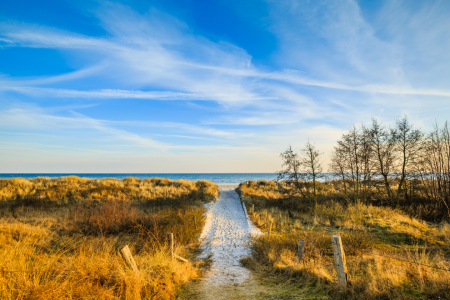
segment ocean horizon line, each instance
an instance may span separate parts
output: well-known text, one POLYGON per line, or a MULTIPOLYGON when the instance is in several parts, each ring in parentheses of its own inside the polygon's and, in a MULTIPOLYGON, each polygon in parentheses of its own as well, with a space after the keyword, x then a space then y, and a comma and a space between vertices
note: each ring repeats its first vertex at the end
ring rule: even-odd
POLYGON ((46 173, 40 172, 6 172, 4 173, 0 173, 0 175, 11 174, 277 174, 277 172, 148 172, 150 173, 144 172, 77 172, 79 173, 71 172, 64 173, 62 172, 44 172, 46 173))
POLYGON ((112 178, 123 179, 127 177, 136 177, 140 179, 153 178, 166 178, 172 180, 177 180, 182 179, 195 181, 200 180, 207 180, 216 183, 237 183, 251 180, 255 181, 262 180, 275 180, 278 173, 0 173, 0 179, 10 179, 17 178, 34 179, 40 177, 45 177, 56 178, 70 176, 76 176, 91 179, 101 179, 112 178))

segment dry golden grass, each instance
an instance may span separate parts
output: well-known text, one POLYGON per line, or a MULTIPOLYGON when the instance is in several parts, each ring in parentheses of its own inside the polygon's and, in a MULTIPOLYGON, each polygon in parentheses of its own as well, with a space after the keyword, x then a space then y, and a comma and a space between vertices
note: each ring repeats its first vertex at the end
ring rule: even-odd
POLYGON ((26 180, 22 179, 2 180, 0 189, 3 202, 0 211, 0 299, 175 299, 179 286, 198 276, 200 262, 185 263, 170 259, 166 241, 167 233, 173 232, 175 237, 175 251, 178 255, 189 258, 194 257, 188 244, 197 241, 205 220, 202 200, 209 200, 216 197, 217 185, 204 181, 193 182, 181 180, 153 179, 140 180, 135 178, 98 180, 89 180, 76 177, 67 178, 26 180), (118 251, 128 243, 140 271, 136 275, 125 265, 118 251), (196 215, 197 227, 191 222, 196 215))
POLYGON ((450 226, 446 223, 434 224, 408 216, 403 211, 387 207, 374 206, 344 199, 340 201, 329 191, 316 204, 308 199, 284 196, 278 189, 277 183, 261 184, 251 182, 240 185, 245 203, 254 223, 267 233, 267 224, 272 222, 272 236, 264 235, 253 240, 251 258, 244 259, 243 263, 267 276, 273 276, 275 281, 284 282, 291 281, 293 287, 304 286, 314 286, 312 297, 327 299, 450 299, 450 272, 444 270, 450 270, 449 249, 450 226), (341 235, 347 260, 349 283, 347 290, 340 290, 337 286, 337 278, 333 263, 333 258, 330 235, 341 235), (299 239, 305 240, 304 260, 301 264, 297 260, 297 245, 299 239), (419 263, 415 264, 392 259, 388 257, 419 263), (443 270, 426 267, 419 264, 437 267, 443 270), (254 205, 255 211, 251 213, 254 205))
POLYGON ((129 177, 122 180, 110 178, 108 179, 93 179, 81 178, 74 176, 57 178, 46 178, 26 179, 22 178, 6 179, 0 179, 0 201, 20 201, 26 204, 29 203, 35 205, 45 203, 63 204, 91 200, 105 200, 109 199, 120 200, 138 200, 142 201, 173 200, 182 200, 197 199, 200 195, 208 199, 204 200, 212 200, 218 191, 217 185, 207 181, 200 180, 196 182, 185 180, 179 180, 173 181, 168 179, 154 178, 141 180, 138 178, 129 177))
POLYGON ((130 243, 131 239, 127 242, 126 239, 100 237, 96 238, 63 238, 52 236, 51 231, 45 226, 35 226, 29 235, 30 227, 20 224, 1 224, 2 240, 11 240, 0 249, 2 275, 0 279, 1 291, 1 299, 153 299, 169 299, 175 295, 177 285, 184 283, 197 276, 197 269, 190 263, 181 263, 171 260, 165 248, 143 250, 134 256, 140 270, 140 274, 135 274, 127 268, 117 253, 117 249, 125 243, 130 243))
MULTIPOLYGON (((313 205, 316 201, 319 203, 332 201, 344 204, 354 203, 359 201, 365 204, 370 204, 377 206, 389 207, 398 209, 413 217, 433 222, 439 222, 443 221, 450 222, 450 212, 442 200, 436 201, 431 197, 432 187, 435 182, 431 180, 406 180, 407 194, 401 193, 397 196, 390 198, 386 192, 384 182, 380 180, 371 180, 358 185, 352 181, 346 178, 345 183, 341 180, 335 180, 324 182, 316 182, 317 197, 314 199, 312 182, 299 181, 299 189, 295 189, 293 184, 288 184, 285 182, 249 181, 240 186, 245 195, 258 199, 262 202, 266 203, 268 198, 272 204, 275 200, 279 200, 277 206, 287 210, 294 210, 305 209, 305 201, 313 205), (304 199, 298 203, 293 201, 285 201, 292 198, 304 199)), ((389 180, 393 195, 397 195, 396 188, 400 182, 400 178, 394 178, 389 180)))

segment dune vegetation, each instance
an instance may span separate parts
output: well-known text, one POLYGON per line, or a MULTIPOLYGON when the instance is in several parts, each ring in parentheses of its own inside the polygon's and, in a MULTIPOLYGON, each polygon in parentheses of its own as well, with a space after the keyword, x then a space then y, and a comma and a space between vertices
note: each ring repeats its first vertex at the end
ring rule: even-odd
POLYGON ((173 299, 183 284, 199 276, 201 261, 184 262, 172 259, 167 242, 167 233, 174 233, 175 253, 188 259, 194 257, 199 236, 204 223, 204 204, 218 196, 218 186, 208 181, 167 180, 155 178, 141 180, 137 178, 94 180, 70 176, 56 179, 45 178, 0 180, 0 291, 0 299, 173 299), (128 244, 139 269, 137 273, 128 268, 118 251, 128 244))
POLYGON ((450 299, 450 293, 450 176, 450 124, 441 125, 435 123, 431 132, 425 132, 414 127, 405 115, 388 128, 373 118, 371 126, 354 126, 338 140, 333 150, 327 174, 323 173, 321 153, 309 139, 299 153, 294 152, 290 145, 281 155, 283 168, 278 174, 278 181, 245 182, 240 184, 240 193, 255 223, 267 232, 267 227, 272 223, 272 236, 263 235, 254 239, 252 246, 253 256, 242 261, 247 265, 279 280, 284 282, 289 281, 303 290, 307 290, 311 297, 333 299, 450 299), (347 287, 343 290, 337 286, 337 276, 332 248, 331 235, 340 235, 347 262, 347 287), (298 263, 297 246, 299 240, 305 240, 304 256, 302 261, 298 263))
MULTIPOLYGON (((311 182, 298 182, 299 190, 294 189, 291 182, 248 181, 240 184, 239 191, 253 222, 266 233, 253 239, 251 257, 242 260, 243 264, 256 271, 265 278, 272 278, 276 282, 291 285, 292 289, 297 289, 312 298, 327 299, 448 299, 450 295, 448 284, 450 279, 450 226, 447 222, 431 223, 407 213, 407 210, 386 206, 382 200, 383 194, 377 187, 384 185, 383 181, 375 182, 367 192, 367 201, 362 201, 353 195, 352 182, 346 182, 336 180, 328 182, 316 182, 316 197, 313 196, 313 187, 311 182), (338 287, 331 241, 331 235, 341 235, 348 268, 348 286, 345 290, 338 287), (300 239, 305 241, 305 245, 302 262, 298 263, 297 246, 300 239), (271 223, 271 235, 267 235, 269 223, 271 223)), ((390 179, 394 183, 396 179, 390 179)))
POLYGON ((185 180, 179 180, 173 181, 168 179, 158 178, 150 178, 141 180, 138 178, 129 177, 122 180, 113 178, 103 179, 92 179, 82 178, 75 176, 68 176, 66 177, 56 178, 40 177, 33 179, 16 178, 8 180, 6 179, 0 179, 0 201, 8 201, 13 200, 22 204, 62 204, 80 202, 84 202, 88 200, 129 200, 150 201, 157 201, 162 200, 164 204, 169 200, 173 201, 184 200, 188 201, 200 197, 204 197, 208 200, 212 199, 218 190, 216 185, 210 182, 201 180, 196 182, 185 180))

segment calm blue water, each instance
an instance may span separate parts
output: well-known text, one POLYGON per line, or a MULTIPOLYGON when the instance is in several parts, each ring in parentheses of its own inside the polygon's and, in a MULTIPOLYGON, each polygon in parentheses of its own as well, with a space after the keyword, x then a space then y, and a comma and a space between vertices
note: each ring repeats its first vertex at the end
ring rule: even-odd
POLYGON ((0 178, 4 179, 8 179, 20 177, 25 178, 48 177, 59 177, 73 175, 92 179, 113 178, 123 179, 127 177, 136 177, 141 179, 158 177, 159 178, 167 178, 172 180, 183 179, 196 181, 197 180, 208 180, 217 183, 239 183, 244 181, 253 180, 255 181, 260 180, 276 180, 276 173, 0 173, 0 178))

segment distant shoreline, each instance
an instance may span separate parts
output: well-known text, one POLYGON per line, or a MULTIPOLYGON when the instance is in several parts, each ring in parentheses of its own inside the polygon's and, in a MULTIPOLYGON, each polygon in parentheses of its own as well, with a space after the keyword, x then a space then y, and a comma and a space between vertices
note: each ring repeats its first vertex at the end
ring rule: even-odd
POLYGON ((207 180, 219 184, 234 184, 251 180, 255 181, 262 180, 275 180, 277 175, 274 173, 0 173, 0 179, 5 179, 22 178, 31 179, 39 177, 45 177, 56 178, 70 176, 77 176, 82 178, 97 179, 113 178, 122 179, 129 177, 136 177, 140 179, 153 178, 166 178, 172 180, 182 179, 195 181, 200 180, 207 180))

